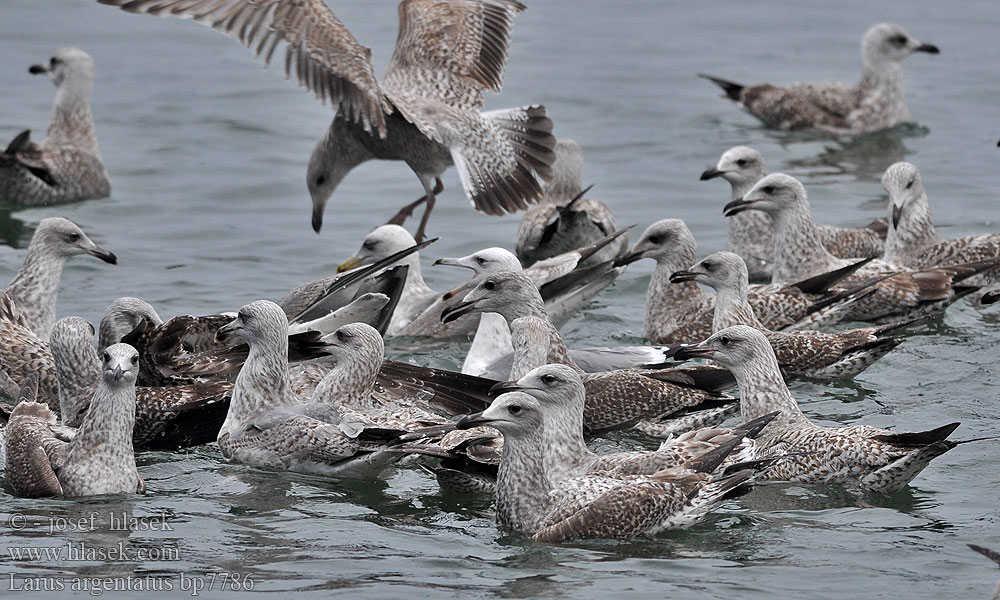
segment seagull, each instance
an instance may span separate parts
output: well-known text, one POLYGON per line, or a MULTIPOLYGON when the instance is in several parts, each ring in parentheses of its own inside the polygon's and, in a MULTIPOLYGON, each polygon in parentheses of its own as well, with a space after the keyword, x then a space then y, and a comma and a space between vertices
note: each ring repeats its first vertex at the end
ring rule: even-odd
MULTIPOLYGON (((763 178, 740 200, 731 202, 724 207, 726 217, 747 210, 759 210, 771 215, 775 234, 775 259, 773 277, 774 282, 794 281, 858 264, 849 260, 835 257, 827 251, 819 239, 804 186, 793 177, 777 172, 763 178)), ((872 260, 844 280, 846 285, 874 278, 884 278, 874 283, 875 293, 859 300, 850 310, 850 316, 857 320, 869 320, 898 315, 909 317, 937 312, 966 293, 976 290, 978 286, 967 281, 973 276, 996 269, 1000 261, 995 259, 916 271, 881 260, 872 260)))
MULTIPOLYGON (((897 162, 888 168, 881 179, 883 187, 889 195, 889 227, 883 259, 916 269, 927 268, 996 258, 1000 256, 1000 233, 978 235, 946 240, 937 233, 932 220, 930 206, 920 173, 917 167, 907 162, 897 162)), ((986 278, 975 278, 976 283, 987 283, 986 278)))
MULTIPOLYGON (((552 167, 554 177, 544 185, 544 196, 537 206, 530 208, 523 216, 519 224, 515 252, 523 264, 528 265, 595 242, 616 231, 617 227, 612 211, 603 203, 598 200, 585 197, 592 186, 584 189, 582 179, 583 156, 581 148, 574 140, 563 138, 557 140, 555 148, 556 160, 552 167)), ((628 248, 627 234, 604 248, 589 260, 587 264, 596 264, 617 258, 628 248)))
POLYGON ((30 130, 24 131, 15 137, 0 154, 0 199, 12 203, 35 206, 108 197, 111 191, 109 176, 102 162, 90 106, 94 75, 94 62, 87 53, 77 48, 67 47, 57 51, 46 64, 31 65, 29 72, 33 74, 48 74, 58 88, 47 133, 41 145, 30 140, 30 130))
POLYGON ((785 332, 768 330, 756 317, 747 300, 747 270, 741 257, 731 252, 715 252, 687 270, 674 273, 671 277, 672 282, 694 281, 711 287, 716 291, 713 333, 734 325, 746 325, 762 331, 771 345, 785 377, 808 377, 816 379, 841 379, 855 376, 900 344, 904 339, 897 337, 885 337, 891 332, 911 323, 907 321, 882 326, 850 329, 829 333, 811 330, 801 330, 785 332))
POLYGON ((815 424, 804 414, 784 383, 775 354, 763 333, 749 326, 739 325, 721 330, 699 344, 685 347, 677 352, 683 358, 710 358, 730 370, 739 384, 742 418, 749 420, 777 410, 782 413, 765 428, 756 439, 759 454, 788 454, 763 475, 763 479, 823 483, 843 483, 866 490, 888 493, 902 489, 933 459, 962 443, 946 439, 960 424, 952 423, 924 432, 900 432, 863 425, 840 427, 822 427, 815 424))
POLYGON ((698 74, 722 88, 726 97, 770 127, 789 130, 811 130, 836 134, 863 133, 889 128, 909 120, 910 116, 905 99, 901 61, 914 52, 940 53, 936 46, 918 41, 897 24, 881 23, 871 27, 865 32, 861 44, 862 77, 857 84, 831 83, 799 83, 784 87, 766 84, 746 86, 703 74, 698 74))
MULTIPOLYGON (((726 250, 740 255, 746 262, 751 282, 771 282, 773 254, 773 235, 770 217, 766 213, 750 211, 740 213, 729 219, 726 250)), ((767 173, 763 155, 757 150, 744 146, 736 146, 723 153, 715 167, 705 170, 699 178, 703 181, 719 178, 725 179, 731 186, 731 202, 740 199, 767 173)), ((887 227, 884 220, 878 219, 863 228, 846 228, 830 225, 818 225, 817 229, 824 245, 832 254, 840 258, 865 257, 877 257, 881 255, 887 227)))
POLYGON ((419 179, 426 195, 401 210, 389 223, 401 224, 419 204, 427 205, 415 238, 422 240, 437 195, 444 189, 440 177, 448 166, 455 165, 467 196, 478 211, 493 215, 520 210, 539 200, 543 192, 537 178, 550 179, 555 139, 543 105, 481 112, 484 92, 501 90, 514 17, 526 7, 515 0, 405 0, 399 4, 399 31, 392 59, 380 82, 376 81, 369 48, 362 46, 321 0, 98 0, 130 12, 193 19, 233 37, 269 62, 278 44, 286 42, 285 71, 323 100, 330 99, 336 110, 332 124, 313 151, 307 171, 307 186, 313 201, 312 226, 319 233, 327 201, 345 175, 358 164, 373 159, 404 160, 419 179))
POLYGON ((497 523, 503 527, 532 537, 535 541, 559 542, 572 537, 627 538, 641 535, 653 535, 667 529, 682 528, 694 524, 728 498, 744 492, 755 476, 754 470, 738 468, 730 474, 711 475, 721 463, 742 441, 736 438, 680 466, 662 470, 645 477, 622 478, 594 475, 565 478, 553 483, 545 466, 554 461, 544 443, 546 423, 538 399, 524 392, 511 392, 499 396, 487 410, 464 418, 457 424, 460 429, 486 425, 501 431, 505 440, 498 474, 496 498, 497 523))
POLYGON ((24 261, 19 271, 3 290, 19 308, 29 329, 42 340, 47 340, 54 324, 59 283, 64 265, 68 258, 81 254, 88 254, 110 264, 118 264, 116 255, 97 245, 73 222, 61 217, 53 217, 40 220, 30 241, 24 261))
POLYGON ((114 344, 103 351, 101 376, 87 412, 74 436, 68 441, 61 437, 55 425, 56 417, 45 404, 24 399, 13 409, 8 426, 6 478, 18 495, 27 497, 64 496, 76 497, 109 494, 145 493, 146 485, 137 472, 132 439, 136 402, 134 388, 138 366, 138 353, 126 344, 114 344))

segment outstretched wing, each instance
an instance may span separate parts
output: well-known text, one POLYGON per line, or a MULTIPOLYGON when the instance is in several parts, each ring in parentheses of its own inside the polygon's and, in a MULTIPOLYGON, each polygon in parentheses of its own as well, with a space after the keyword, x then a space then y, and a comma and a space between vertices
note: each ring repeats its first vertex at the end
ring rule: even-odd
POLYGON ((361 45, 321 0, 97 0, 103 4, 116 6, 128 12, 191 19, 236 38, 268 64, 279 43, 286 43, 285 72, 290 77, 293 71, 299 83, 323 100, 329 99, 348 119, 362 123, 366 131, 376 130, 381 136, 385 135, 385 114, 391 111, 376 81, 371 61, 371 50, 361 45))

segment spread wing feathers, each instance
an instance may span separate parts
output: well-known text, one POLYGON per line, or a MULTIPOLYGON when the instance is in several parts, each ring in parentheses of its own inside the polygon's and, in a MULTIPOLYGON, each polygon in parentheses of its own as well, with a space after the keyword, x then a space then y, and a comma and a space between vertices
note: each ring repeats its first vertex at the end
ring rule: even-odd
POLYGON ((392 397, 398 402, 417 405, 422 404, 451 415, 468 414, 484 410, 490 405, 492 398, 489 391, 496 381, 455 372, 427 367, 421 367, 400 362, 385 360, 379 374, 378 384, 382 389, 378 391, 392 397))
MULTIPOLYGON (((177 353, 170 356, 169 365, 161 367, 161 371, 188 377, 197 376, 210 376, 231 375, 239 371, 249 354, 249 347, 246 343, 235 346, 225 346, 217 343, 214 348, 197 353, 191 353, 178 349, 177 353)), ((294 363, 318 359, 329 356, 326 343, 321 340, 323 333, 315 331, 305 331, 288 336, 288 362, 294 363)))
POLYGON ((237 39, 243 45, 254 50, 255 57, 261 56, 268 65, 279 43, 287 44, 284 61, 286 78, 294 73, 299 83, 324 101, 328 99, 350 120, 362 123, 366 131, 377 131, 381 136, 385 136, 385 115, 392 111, 377 84, 371 60, 371 50, 361 45, 322 0, 98 0, 103 4, 115 6, 132 13, 189 18, 237 39))
POLYGON ((167 450, 174 450, 214 442, 227 416, 232 386, 226 382, 201 382, 186 386, 175 386, 152 388, 137 388, 137 402, 141 409, 137 414, 132 441, 136 448, 167 450))
POLYGON ((405 0, 399 4, 399 29, 395 49, 382 81, 383 87, 407 118, 423 130, 418 121, 410 120, 406 91, 412 91, 416 97, 427 98, 455 108, 477 110, 482 107, 484 90, 501 91, 513 20, 525 7, 515 0, 405 0), (403 95, 397 105, 398 93, 403 95))
POLYGON ((500 215, 526 209, 528 204, 537 202, 544 195, 536 176, 546 180, 551 178, 551 166, 555 159, 555 138, 552 134, 552 121, 547 117, 544 106, 532 106, 485 112, 473 119, 447 119, 439 123, 443 140, 449 147, 465 192, 476 209, 487 214, 500 215))

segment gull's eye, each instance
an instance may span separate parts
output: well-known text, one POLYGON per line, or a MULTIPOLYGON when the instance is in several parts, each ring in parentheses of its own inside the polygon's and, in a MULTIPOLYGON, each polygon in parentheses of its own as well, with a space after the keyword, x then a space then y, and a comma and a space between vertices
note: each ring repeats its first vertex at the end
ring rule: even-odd
POLYGON ((492 280, 486 280, 488 281, 484 282, 483 287, 488 290, 494 290, 496 287, 496 283, 492 280))
POLYGON ((658 235, 653 235, 648 238, 651 243, 654 244, 660 244, 662 240, 662 236, 658 235))
POLYGON ((908 41, 907 36, 900 34, 890 38, 890 42, 896 45, 901 47, 906 45, 908 41))
POLYGON ((723 346, 727 346, 731 343, 731 339, 726 336, 722 336, 719 341, 723 346))
POLYGON ((486 259, 482 257, 476 257, 476 262, 481 265, 486 263, 486 259))
POLYGON ((375 247, 375 243, 370 240, 368 240, 363 243, 363 248, 367 250, 371 250, 375 247))
POLYGON ((775 190, 774 186, 769 185, 762 188, 760 190, 766 194, 773 194, 775 190))
POLYGON ((550 385, 557 381, 556 377, 550 374, 546 374, 541 377, 542 382, 548 385, 550 385))
POLYGON ((111 358, 108 352, 104 352, 103 355, 103 360, 105 363, 110 362, 111 358))
POLYGON ((511 405, 508 410, 511 414, 515 415, 519 414, 522 410, 522 407, 519 405, 511 405))
POLYGON ((80 234, 75 232, 66 235, 65 238, 67 242, 73 243, 77 242, 80 238, 80 234))
POLYGON ((338 330, 335 335, 338 341, 343 342, 347 341, 348 340, 350 336, 343 331, 342 330, 338 330))
POLYGON ((907 189, 911 189, 914 183, 914 180, 910 180, 905 187, 907 189))
POLYGON ((59 58, 53 56, 50 60, 50 64, 53 68, 54 67, 58 65, 62 62, 59 58))
POLYGON ((320 174, 315 180, 315 183, 317 186, 321 186, 325 184, 327 180, 325 175, 320 174))
POLYGON ((133 355, 131 358, 131 362, 133 365, 137 364, 139 359, 138 355, 133 355))
POLYGON ((702 265, 707 270, 705 271, 710 271, 714 270, 716 266, 713 262, 709 261, 703 261, 702 265))
POLYGON ((737 166, 741 167, 745 167, 748 163, 749 161, 745 159, 738 159, 736 162, 737 166))

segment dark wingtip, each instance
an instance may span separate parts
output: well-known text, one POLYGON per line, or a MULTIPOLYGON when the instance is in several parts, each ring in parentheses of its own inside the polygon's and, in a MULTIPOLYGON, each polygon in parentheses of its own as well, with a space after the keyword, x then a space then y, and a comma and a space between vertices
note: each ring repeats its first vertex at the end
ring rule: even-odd
POLYGON ((722 79, 702 73, 698 73, 697 75, 714 83, 721 88, 729 99, 735 101, 739 102, 741 92, 744 87, 743 85, 730 81, 722 79))

